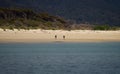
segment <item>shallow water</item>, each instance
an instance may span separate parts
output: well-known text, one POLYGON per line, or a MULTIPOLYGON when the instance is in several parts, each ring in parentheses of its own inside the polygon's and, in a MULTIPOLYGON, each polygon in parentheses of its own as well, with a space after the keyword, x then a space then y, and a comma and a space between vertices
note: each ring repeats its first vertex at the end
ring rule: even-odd
POLYGON ((0 43, 0 74, 120 74, 120 42, 109 42, 93 43, 66 43, 55 42, 51 43, 0 43))

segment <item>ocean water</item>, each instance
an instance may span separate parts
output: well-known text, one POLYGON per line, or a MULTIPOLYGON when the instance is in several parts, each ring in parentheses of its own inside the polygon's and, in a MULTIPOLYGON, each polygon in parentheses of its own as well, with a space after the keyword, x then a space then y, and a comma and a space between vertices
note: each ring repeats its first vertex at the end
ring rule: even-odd
POLYGON ((69 43, 57 42, 53 42, 51 43, 0 43, 0 74, 120 74, 120 42, 111 42, 87 43, 69 43))

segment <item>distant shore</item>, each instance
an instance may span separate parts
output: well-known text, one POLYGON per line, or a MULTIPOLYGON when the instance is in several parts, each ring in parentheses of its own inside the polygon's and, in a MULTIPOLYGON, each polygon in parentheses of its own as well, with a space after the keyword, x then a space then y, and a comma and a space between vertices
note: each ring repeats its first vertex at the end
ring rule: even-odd
POLYGON ((73 30, 69 31, 63 30, 43 30, 39 29, 35 30, 21 30, 23 29, 19 30, 16 29, 12 30, 8 30, 8 28, 5 32, 3 29, 0 29, 0 43, 11 42, 26 42, 24 43, 29 42, 120 42, 120 30, 116 31, 102 31, 86 30, 73 30))

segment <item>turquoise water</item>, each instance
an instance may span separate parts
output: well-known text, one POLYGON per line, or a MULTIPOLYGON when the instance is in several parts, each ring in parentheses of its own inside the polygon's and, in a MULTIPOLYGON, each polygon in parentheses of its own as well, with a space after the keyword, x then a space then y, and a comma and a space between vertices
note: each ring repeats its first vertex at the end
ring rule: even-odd
POLYGON ((112 42, 90 43, 66 43, 58 42, 54 42, 52 43, 0 43, 0 74, 120 74, 120 42, 112 42))

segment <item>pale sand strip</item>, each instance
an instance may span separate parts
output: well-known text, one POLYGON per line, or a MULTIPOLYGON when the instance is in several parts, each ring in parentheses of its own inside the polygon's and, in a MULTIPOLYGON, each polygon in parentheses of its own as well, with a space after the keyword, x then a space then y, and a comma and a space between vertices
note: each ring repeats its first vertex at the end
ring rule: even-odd
POLYGON ((74 30, 70 31, 58 30, 40 30, 42 29, 34 30, 21 30, 19 31, 15 29, 14 31, 10 30, 2 31, 4 30, 0 29, 0 42, 54 42, 58 41, 63 42, 94 42, 109 41, 113 41, 117 42, 116 41, 120 42, 120 30, 118 31, 101 31, 85 30, 74 30), (63 35, 65 35, 65 40, 63 39, 63 35), (55 39, 55 35, 57 35, 57 39, 55 39))

